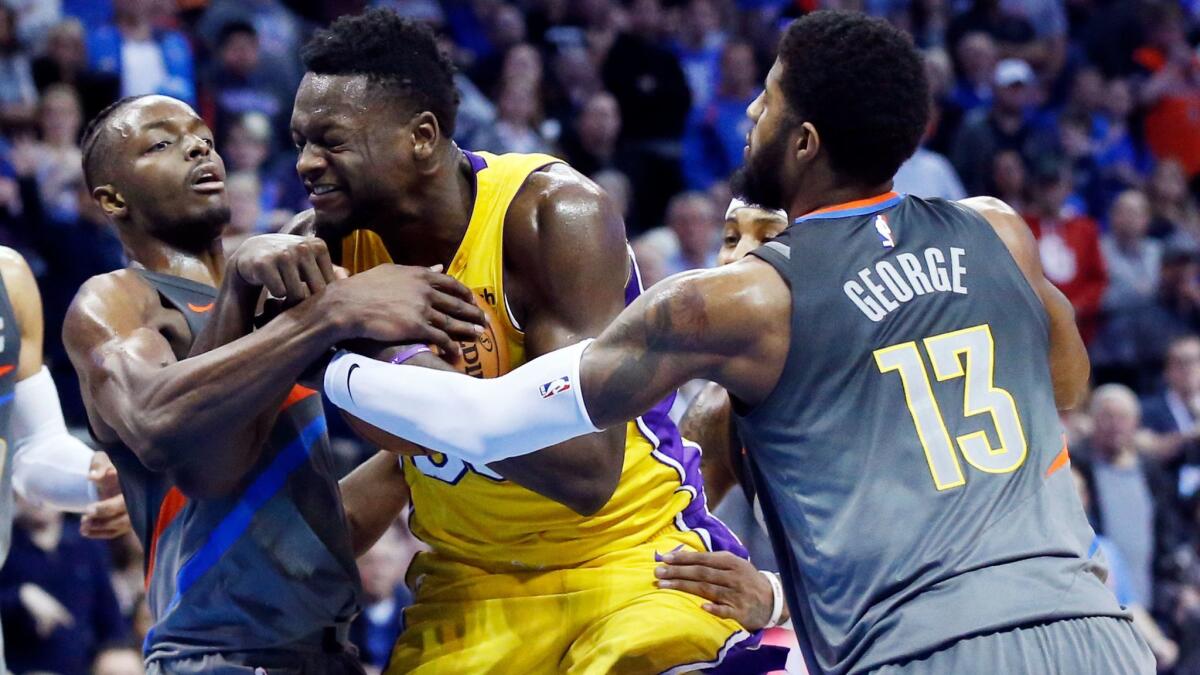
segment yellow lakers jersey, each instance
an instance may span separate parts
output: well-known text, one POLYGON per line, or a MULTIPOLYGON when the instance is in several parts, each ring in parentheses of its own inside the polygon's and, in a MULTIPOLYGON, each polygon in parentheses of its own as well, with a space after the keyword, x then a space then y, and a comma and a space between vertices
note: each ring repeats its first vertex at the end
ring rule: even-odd
MULTIPOLYGON (((585 518, 565 506, 508 481, 486 466, 476 466, 439 453, 406 458, 403 466, 412 494, 413 512, 410 525, 414 534, 433 548, 433 555, 496 572, 577 566, 604 554, 636 546, 670 530, 694 533, 699 547, 746 553, 732 533, 708 513, 702 491, 699 448, 684 441, 667 415, 673 396, 628 425, 624 463, 620 482, 612 498, 598 513, 585 518)), ((475 200, 468 229, 447 271, 491 305, 499 326, 491 326, 498 339, 506 341, 508 361, 503 373, 525 363, 524 334, 508 307, 503 284, 503 232, 507 209, 530 173, 561 160, 545 155, 467 153, 475 176, 475 200)), ((360 229, 343 241, 342 263, 352 274, 391 260, 381 241, 372 233, 360 229)), ((628 303, 641 291, 635 264, 626 294, 628 303)))

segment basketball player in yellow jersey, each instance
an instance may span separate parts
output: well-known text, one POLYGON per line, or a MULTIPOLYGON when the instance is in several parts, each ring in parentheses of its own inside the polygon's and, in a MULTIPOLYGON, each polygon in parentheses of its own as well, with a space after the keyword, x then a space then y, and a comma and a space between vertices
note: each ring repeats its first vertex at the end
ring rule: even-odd
MULTIPOLYGON (((706 668, 758 640, 733 621, 704 612, 701 597, 655 587, 656 554, 677 550, 731 550, 745 555, 740 543, 707 512, 700 480, 698 448, 685 446, 665 415, 671 401, 622 429, 576 439, 539 454, 476 467, 439 454, 404 457, 403 479, 390 494, 402 496, 407 482, 413 503, 412 530, 433 549, 415 560, 407 579, 416 592, 389 666, 389 673, 640 673, 685 672, 706 668)), ((491 367, 493 377, 544 353, 598 334, 640 290, 624 237, 623 223, 599 188, 560 161, 545 155, 494 155, 461 151, 451 140, 457 101, 450 64, 439 54, 430 30, 381 9, 342 19, 315 36, 302 53, 308 71, 297 94, 291 127, 300 154, 296 166, 310 193, 315 213, 301 221, 330 243, 352 274, 384 261, 429 266, 438 265, 473 289, 494 316, 489 335, 508 359, 491 367)), ((409 359, 444 366, 428 353, 409 359)))

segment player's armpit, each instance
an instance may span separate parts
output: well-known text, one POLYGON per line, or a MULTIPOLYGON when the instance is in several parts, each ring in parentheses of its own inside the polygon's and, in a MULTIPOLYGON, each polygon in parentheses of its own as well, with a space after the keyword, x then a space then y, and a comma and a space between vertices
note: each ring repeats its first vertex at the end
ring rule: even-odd
POLYGON ((686 439, 696 443, 702 448, 701 466, 706 494, 710 508, 717 506, 737 480, 731 461, 731 441, 734 435, 728 394, 721 386, 710 382, 695 397, 680 421, 679 428, 681 435, 686 439))
POLYGON ((1067 410, 1080 404, 1087 394, 1090 365, 1086 349, 1076 323, 1074 309, 1065 296, 1045 277, 1036 240, 1025 221, 1009 206, 1002 201, 991 197, 975 197, 958 202, 978 212, 993 228, 1010 253, 1044 306, 1049 324, 1050 366, 1057 408, 1067 410))

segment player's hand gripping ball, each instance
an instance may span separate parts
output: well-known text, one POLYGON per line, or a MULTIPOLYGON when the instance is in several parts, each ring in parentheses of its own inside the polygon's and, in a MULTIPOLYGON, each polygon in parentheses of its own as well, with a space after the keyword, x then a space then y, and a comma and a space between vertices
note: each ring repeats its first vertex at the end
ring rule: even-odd
MULTIPOLYGON (((502 336, 497 334, 498 319, 492 306, 476 294, 475 302, 484 312, 486 321, 484 330, 474 342, 459 342, 461 355, 452 362, 442 360, 438 363, 445 369, 454 369, 477 378, 495 378, 507 372, 509 361, 507 345, 502 336)), ((379 448, 404 455, 416 455, 429 454, 426 449, 393 435, 343 411, 342 415, 350 427, 364 440, 379 448)), ((365 349, 359 353, 386 362, 409 346, 387 348, 369 353, 365 349)), ((426 355, 421 355, 406 363, 423 366, 430 363, 426 355)))

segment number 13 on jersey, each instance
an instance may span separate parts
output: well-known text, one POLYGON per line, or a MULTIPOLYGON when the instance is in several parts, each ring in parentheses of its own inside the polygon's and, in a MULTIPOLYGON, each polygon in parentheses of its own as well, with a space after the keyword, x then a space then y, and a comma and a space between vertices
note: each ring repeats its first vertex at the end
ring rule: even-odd
POLYGON ((964 381, 963 417, 969 417, 986 413, 990 415, 1000 447, 993 447, 983 430, 958 436, 956 450, 933 392, 933 387, 916 341, 912 341, 876 350, 873 355, 881 373, 897 372, 900 376, 906 401, 936 487, 940 491, 962 486, 966 481, 958 456, 959 451, 968 464, 981 471, 989 473, 1009 473, 1020 467, 1027 456, 1027 443, 1014 400, 1008 391, 994 386, 994 345, 990 327, 985 324, 923 339, 936 380, 942 382, 962 377, 964 381))

